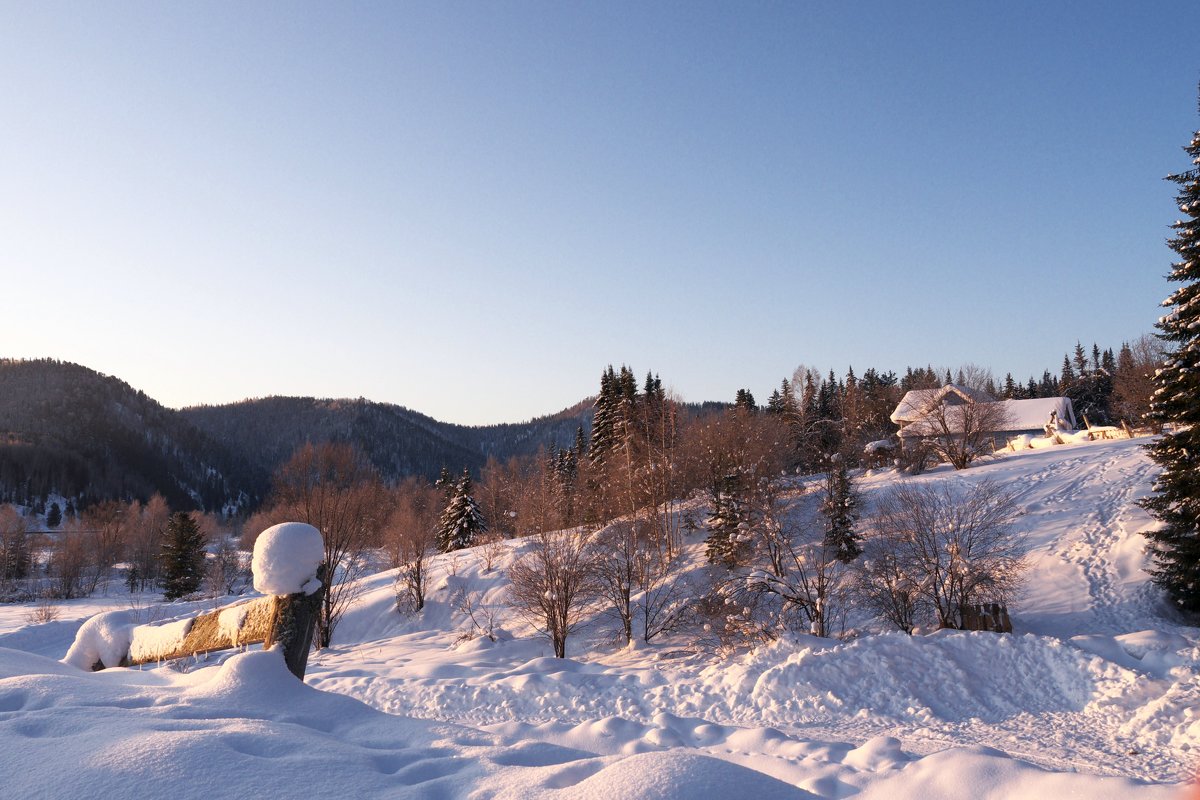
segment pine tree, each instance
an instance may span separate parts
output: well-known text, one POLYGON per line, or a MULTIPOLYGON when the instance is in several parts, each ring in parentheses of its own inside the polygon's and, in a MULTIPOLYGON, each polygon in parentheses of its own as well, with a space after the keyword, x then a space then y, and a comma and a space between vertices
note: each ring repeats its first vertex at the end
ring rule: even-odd
POLYGON ((735 408, 751 413, 757 412, 757 406, 753 394, 747 389, 738 389, 735 398, 735 408))
POLYGON ((62 522, 62 512, 58 502, 52 502, 46 516, 46 524, 48 528, 57 528, 62 522))
POLYGON ((845 563, 853 562, 862 552, 860 538, 854 529, 858 516, 858 497, 844 459, 836 458, 826 477, 826 492, 820 510, 826 521, 824 544, 833 551, 834 558, 845 563))
POLYGON ((1183 284, 1162 303, 1171 310, 1158 322, 1159 338, 1170 344, 1171 350, 1155 381, 1151 415, 1160 422, 1172 424, 1171 431, 1148 446, 1151 457, 1164 469, 1154 484, 1155 494, 1142 503, 1163 524, 1160 530, 1145 532, 1154 561, 1151 577, 1182 611, 1200 612, 1200 479, 1200 367, 1200 130, 1185 149, 1193 161, 1191 169, 1167 177, 1179 186, 1177 200, 1182 216, 1173 226, 1175 234, 1168 243, 1180 258, 1174 264, 1168 279, 1183 284))
POLYGON ((162 584, 165 600, 174 600, 196 592, 200 587, 204 576, 205 558, 205 540, 196 521, 189 513, 177 512, 170 517, 165 530, 161 561, 162 584))
POLYGON ((477 538, 488 529, 479 506, 472 496, 473 486, 468 470, 464 470, 463 475, 457 485, 453 496, 440 517, 437 536, 437 544, 439 551, 443 553, 472 546, 477 538))
POLYGON ((710 489, 712 506, 712 512, 706 521, 708 532, 706 540, 706 556, 710 563, 719 564, 731 569, 737 566, 742 545, 742 532, 746 522, 743 498, 743 483, 740 473, 730 472, 718 478, 710 489))

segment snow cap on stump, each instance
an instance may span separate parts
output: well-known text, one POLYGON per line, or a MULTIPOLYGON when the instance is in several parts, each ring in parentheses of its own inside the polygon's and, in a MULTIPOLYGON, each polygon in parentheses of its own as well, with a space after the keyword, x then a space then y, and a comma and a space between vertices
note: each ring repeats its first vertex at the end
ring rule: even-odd
POLYGON ((253 584, 255 590, 267 595, 288 595, 300 592, 311 593, 321 586, 316 577, 317 570, 324 559, 324 544, 320 531, 312 525, 296 522, 288 522, 275 525, 262 532, 255 542, 252 560, 253 584))

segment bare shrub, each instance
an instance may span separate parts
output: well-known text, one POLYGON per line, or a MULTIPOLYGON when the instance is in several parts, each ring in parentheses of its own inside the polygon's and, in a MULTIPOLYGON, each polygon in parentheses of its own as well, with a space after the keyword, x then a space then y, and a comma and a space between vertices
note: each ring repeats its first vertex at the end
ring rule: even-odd
MULTIPOLYGON (((849 591, 851 571, 839 539, 827 535, 827 524, 810 517, 799 521, 789 512, 776 486, 765 492, 753 538, 755 565, 746 572, 733 575, 718 583, 716 590, 718 600, 728 611, 720 619, 725 643, 748 639, 774 640, 783 630, 795 630, 823 637, 832 636, 842 630, 851 598, 849 591)), ((824 517, 829 503, 824 503, 814 513, 824 517)))
POLYGON ((393 508, 384 529, 384 541, 391 566, 398 570, 395 585, 398 609, 419 611, 424 608, 429 579, 429 560, 433 554, 436 541, 437 507, 443 496, 434 487, 419 478, 408 478, 393 491, 393 508))
POLYGON ((494 568, 498 560, 504 553, 506 549, 503 538, 498 534, 490 532, 484 534, 480 544, 475 548, 486 573, 490 573, 494 568))
POLYGON ((596 534, 592 539, 598 593, 609 605, 611 615, 618 621, 625 644, 631 643, 635 634, 634 620, 639 620, 643 640, 647 642, 676 628, 687 608, 678 585, 671 575, 676 560, 671 554, 672 544, 651 521, 639 519, 633 521, 623 520, 611 524, 596 534))
MULTIPOLYGON (((881 499, 876 509, 873 551, 889 562, 875 589, 893 595, 885 603, 906 603, 901 593, 914 592, 932 607, 942 628, 962 628, 964 606, 984 602, 1004 602, 1020 584, 1026 564, 1024 538, 1013 527, 1020 510, 1013 491, 986 480, 966 489, 945 482, 931 485, 902 484, 881 499)), ((896 621, 903 629, 904 610, 896 621)))
POLYGON ((594 566, 594 551, 589 545, 589 536, 577 532, 558 531, 540 533, 532 537, 529 549, 508 568, 512 602, 520 615, 552 643, 556 658, 565 658, 568 637, 578 626, 597 598, 598 589, 594 566))
POLYGON ((482 593, 469 591, 465 586, 459 588, 455 594, 455 605, 467 618, 470 623, 470 628, 457 637, 458 642, 467 641, 480 637, 486 638, 493 642, 497 641, 498 616, 497 609, 482 602, 482 593))
POLYGON ((52 604, 49 598, 43 598, 36 603, 25 615, 25 621, 29 624, 45 624, 56 620, 60 618, 62 614, 62 609, 58 606, 52 604))
POLYGON ((925 605, 916 580, 907 573, 897 555, 884 547, 875 546, 878 542, 869 542, 855 586, 855 598, 860 605, 906 633, 911 634, 918 623, 925 605))
POLYGON ((205 586, 210 597, 214 597, 241 594, 249 584, 251 579, 249 567, 241 552, 233 543, 227 535, 217 535, 216 544, 206 561, 205 574, 205 586))

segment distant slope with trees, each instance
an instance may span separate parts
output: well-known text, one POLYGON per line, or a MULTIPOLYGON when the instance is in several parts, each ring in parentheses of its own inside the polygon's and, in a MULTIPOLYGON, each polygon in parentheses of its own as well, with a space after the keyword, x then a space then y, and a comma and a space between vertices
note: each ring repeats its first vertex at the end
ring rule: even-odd
POLYGON ((256 488, 262 486, 244 460, 171 410, 122 381, 78 365, 51 360, 0 360, 0 502, 14 502, 41 511, 48 495, 55 492, 82 507, 103 499, 148 499, 157 491, 174 507, 217 509, 251 503, 256 488))

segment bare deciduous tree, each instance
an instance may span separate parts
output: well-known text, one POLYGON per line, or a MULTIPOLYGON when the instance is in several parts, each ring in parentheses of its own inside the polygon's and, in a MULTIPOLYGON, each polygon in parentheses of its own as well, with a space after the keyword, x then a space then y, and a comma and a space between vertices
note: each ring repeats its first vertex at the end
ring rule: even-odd
POLYGON ((84 577, 91 561, 88 544, 86 540, 89 534, 83 531, 81 521, 76 517, 64 524, 52 545, 47 566, 47 572, 50 579, 49 594, 57 599, 70 599, 83 595, 84 577))
POLYGON ((634 623, 640 621, 641 637, 648 642, 677 626, 687 608, 673 574, 676 558, 669 550, 670 545, 651 519, 617 520, 595 534, 592 541, 598 592, 609 605, 611 613, 621 626, 622 638, 627 645, 637 634, 634 623))
POLYGON ((26 519, 11 505, 0 506, 0 592, 5 590, 8 583, 25 577, 31 569, 31 554, 26 519))
POLYGON ((896 582, 908 591, 910 586, 935 610, 941 628, 962 628, 964 607, 981 602, 1004 602, 1019 585, 1026 565, 1023 536, 1013 529, 1020 510, 1013 491, 986 480, 968 488, 957 488, 947 483, 927 485, 903 484, 884 496, 877 504, 873 544, 879 556, 895 560, 889 568, 896 582))
POLYGON ((326 443, 315 445, 310 443, 302 446, 275 474, 274 495, 278 512, 291 515, 291 519, 308 523, 319 529, 324 539, 326 569, 331 577, 328 590, 323 597, 314 644, 318 649, 329 646, 337 623, 359 590, 358 580, 369 566, 364 556, 367 549, 379 544, 381 531, 388 511, 388 496, 375 470, 358 451, 348 444, 326 443))
POLYGON ((508 568, 512 601, 519 614, 551 642, 556 657, 565 658, 568 636, 575 630, 595 601, 598 590, 596 580, 593 550, 587 535, 571 531, 544 531, 533 536, 528 549, 508 568))
POLYGON ((429 575, 429 560, 435 549, 439 505, 443 498, 442 493, 422 479, 411 477, 401 483, 393 492, 393 508, 385 528, 384 538, 391 565, 397 569, 396 590, 398 608, 419 611, 424 607, 429 575))
POLYGON ((1122 347, 1117 359, 1117 368, 1113 378, 1112 409, 1117 416, 1133 425, 1138 425, 1148 422, 1155 424, 1149 413, 1152 396, 1155 390, 1154 377, 1157 369, 1162 366, 1166 356, 1166 349, 1163 342, 1153 336, 1143 335, 1129 345, 1122 347))
POLYGON ((129 509, 128 558, 131 565, 130 587, 142 590, 155 584, 160 576, 160 560, 163 542, 163 534, 172 511, 161 494, 156 494, 144 505, 133 503, 129 509))
POLYGON ((113 565, 124 558, 126 552, 131 519, 130 508, 118 501, 110 500, 91 507, 84 512, 82 522, 84 529, 88 530, 91 554, 83 576, 83 593, 90 596, 103 581, 107 592, 106 580, 113 565))
POLYGON ((633 638, 633 625, 635 610, 633 599, 643 544, 639 539, 644 536, 634 521, 620 520, 610 524, 595 534, 593 541, 597 589, 608 604, 610 612, 621 626, 624 641, 627 645, 633 638))
POLYGON ((909 441, 917 435, 943 460, 950 463, 956 469, 964 469, 981 457, 991 454, 995 449, 993 440, 995 432, 1005 430, 1009 421, 1005 406, 982 396, 976 397, 964 396, 955 391, 950 391, 926 408, 924 417, 905 429, 909 441))

